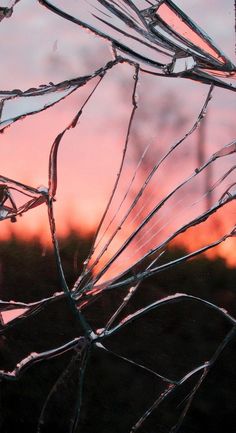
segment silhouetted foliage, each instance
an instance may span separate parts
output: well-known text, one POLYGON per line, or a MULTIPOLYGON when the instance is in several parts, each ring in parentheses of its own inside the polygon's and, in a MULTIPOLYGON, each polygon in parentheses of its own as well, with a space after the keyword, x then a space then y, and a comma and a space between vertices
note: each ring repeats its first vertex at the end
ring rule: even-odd
MULTIPOLYGON (((116 336, 104 340, 110 349, 139 362, 145 361, 148 366, 174 378, 184 371, 185 365, 193 367, 205 352, 207 357, 229 329, 228 324, 214 313, 196 304, 185 303, 165 307, 147 314, 144 320, 139 320, 116 336)), ((84 389, 84 398, 82 407, 80 433, 126 433, 127 425, 132 425, 162 391, 163 383, 153 377, 110 354, 105 354, 94 347, 91 353, 84 389)), ((77 399, 76 390, 80 360, 69 352, 61 357, 39 363, 29 370, 16 382, 1 381, 1 403, 0 433, 11 433, 15 431, 36 432, 38 419, 46 397, 66 366, 70 363, 66 380, 62 379, 58 384, 60 390, 51 401, 50 421, 45 429, 45 433, 53 430, 59 433, 68 433, 68 423, 72 417, 71 412, 77 399)), ((228 268, 222 259, 211 260, 202 257, 162 273, 142 283, 132 302, 122 314, 128 314, 161 297, 178 292, 184 292, 208 299, 232 312, 236 310, 235 286, 236 270, 228 268)), ((1 259, 1 298, 29 301, 47 296, 57 290, 57 274, 52 251, 43 247, 38 239, 26 241, 13 237, 0 243, 1 259)), ((7 330, 3 338, 0 334, 1 368, 12 369, 18 361, 33 351, 43 351, 59 345, 80 334, 81 330, 71 314, 67 301, 62 299, 48 306, 38 314, 20 322, 17 326, 7 330)), ((195 397, 193 404, 179 432, 184 433, 221 433, 227 426, 227 433, 234 433, 236 417, 234 407, 234 382, 236 378, 231 356, 235 354, 235 343, 227 347, 195 397)), ((60 240, 62 261, 70 287, 81 269, 82 263, 88 252, 91 239, 84 239, 75 232, 71 232, 68 237, 60 240)), ((142 429, 140 433, 167 433, 183 407, 178 401, 183 401, 191 388, 186 384, 153 414, 142 429)), ((119 289, 102 295, 84 312, 85 316, 95 328, 100 326, 112 313, 126 289, 119 289)), ((176 250, 165 253, 171 258, 183 252, 176 250)))

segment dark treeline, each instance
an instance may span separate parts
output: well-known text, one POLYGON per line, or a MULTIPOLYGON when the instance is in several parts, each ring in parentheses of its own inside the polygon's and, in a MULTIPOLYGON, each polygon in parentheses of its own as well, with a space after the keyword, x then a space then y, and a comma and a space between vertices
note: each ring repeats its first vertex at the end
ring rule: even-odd
MULTIPOLYGON (((183 301, 154 310, 103 342, 109 349, 148 367, 171 379, 177 380, 189 371, 210 358, 232 326, 217 312, 195 302, 183 301)), ((163 382, 146 371, 94 347, 86 371, 79 433, 129 433, 132 426, 164 389, 163 382)), ((33 433, 37 431, 37 422, 45 401, 54 384, 67 367, 67 373, 59 380, 44 412, 43 432, 69 433, 78 396, 78 388, 80 359, 72 352, 49 361, 40 363, 31 368, 16 382, 1 381, 0 400, 0 433, 22 432, 33 433)), ((236 315, 236 299, 235 292, 236 270, 228 268, 222 259, 211 260, 202 257, 162 273, 144 282, 130 304, 123 312, 121 318, 162 297, 179 292, 191 294, 204 298, 226 309, 232 314, 236 315)), ((58 278, 52 249, 43 247, 37 238, 26 242, 15 237, 0 243, 0 299, 11 299, 28 302, 48 296, 58 290, 58 278)), ((180 429, 180 433, 235 433, 236 417, 235 388, 236 382, 235 361, 236 345, 233 340, 225 349, 194 398, 191 409, 180 429)), ((22 321, 17 325, 0 334, 0 368, 11 370, 23 358, 31 352, 40 352, 64 343, 82 332, 75 320, 66 301, 62 300, 49 306, 38 314, 22 321)), ((151 415, 140 429, 140 433, 168 433, 183 409, 186 399, 200 375, 196 375, 182 386, 151 415)), ((70 287, 78 276, 91 244, 91 239, 84 239, 74 231, 68 237, 60 240, 61 257, 67 281, 70 287)), ((123 289, 107 293, 97 299, 83 314, 94 328, 103 327, 126 293, 123 289)), ((166 254, 170 259, 179 254, 180 250, 172 250, 166 254)))
MULTIPOLYGON (((27 302, 42 298, 58 290, 58 278, 56 270, 55 260, 52 248, 44 246, 37 237, 25 241, 13 235, 10 239, 0 242, 0 294, 1 298, 19 300, 27 302)), ((85 238, 81 236, 75 231, 71 231, 67 237, 59 239, 60 249, 63 266, 68 284, 72 285, 82 268, 82 264, 88 253, 91 244, 92 238, 85 238)))

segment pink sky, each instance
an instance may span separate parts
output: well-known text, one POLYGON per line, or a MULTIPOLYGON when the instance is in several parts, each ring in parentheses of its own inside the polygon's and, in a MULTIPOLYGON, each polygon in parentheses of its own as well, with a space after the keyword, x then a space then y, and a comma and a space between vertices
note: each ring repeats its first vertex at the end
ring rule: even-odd
MULTIPOLYGON (((131 105, 131 97, 133 78, 133 71, 130 66, 120 65, 109 72, 88 105, 77 128, 66 135, 59 152, 59 186, 55 206, 58 232, 64 235, 71 225, 85 232, 94 230, 106 203, 115 179, 124 141, 131 105)), ((23 90, 52 82, 56 83, 63 80, 91 73, 111 58, 111 51, 108 43, 51 13, 37 3, 26 0, 17 5, 11 18, 3 20, 0 26, 1 37, 0 54, 2 60, 0 86, 2 90, 18 88, 23 90)), ((1 174, 36 187, 40 185, 47 185, 48 155, 55 136, 69 123, 91 90, 92 83, 73 94, 60 103, 42 113, 30 116, 8 128, 1 137, 1 174)), ((153 143, 153 147, 161 151, 172 144, 176 136, 176 130, 169 128, 162 139, 163 130, 157 120, 160 112, 159 106, 167 97, 176 98, 186 122, 180 129, 177 134, 181 135, 191 126, 200 110, 208 89, 207 86, 185 80, 152 77, 142 74, 138 88, 140 112, 151 112, 152 120, 143 120, 142 135, 145 144, 153 143)), ((209 0, 211 1, 179 0, 177 4, 207 31, 228 56, 234 61, 234 16, 233 1, 209 0)), ((207 131, 206 152, 208 156, 235 137, 235 94, 218 88, 210 105, 207 131)), ((25 214, 13 227, 19 235, 30 236, 39 233, 44 240, 48 239, 48 233, 45 210, 41 207, 25 214)), ((191 172, 196 165, 196 156, 194 152, 197 134, 188 141, 183 149, 184 163, 182 168, 168 172, 170 182, 176 183, 179 176, 191 172)), ((234 242, 229 241, 221 247, 220 254, 228 258, 234 242)), ((13 228, 12 223, 2 221, 2 236, 6 236, 13 228)), ((165 174, 160 179, 160 188, 165 189, 165 174)), ((232 212, 225 215, 229 223, 233 222, 232 212)), ((191 234, 186 242, 195 242, 191 234)), ((231 264, 236 263, 231 254, 231 264)), ((137 129, 140 133, 140 127, 137 121, 137 129)))

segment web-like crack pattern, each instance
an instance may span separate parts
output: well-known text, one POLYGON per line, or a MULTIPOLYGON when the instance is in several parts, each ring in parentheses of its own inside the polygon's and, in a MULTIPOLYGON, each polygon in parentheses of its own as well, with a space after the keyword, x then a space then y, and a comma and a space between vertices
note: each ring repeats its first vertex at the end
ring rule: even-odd
MULTIPOLYGON (((0 92, 0 127, 2 132, 19 120, 46 110, 87 86, 89 90, 86 98, 71 121, 55 138, 48 157, 48 186, 36 188, 0 175, 0 220, 8 219, 17 223, 18 218, 35 207, 47 206, 48 221, 58 274, 58 291, 51 296, 32 302, 0 301, 1 335, 52 305, 64 299, 68 301, 71 313, 78 326, 78 335, 63 344, 38 353, 33 352, 21 360, 11 371, 1 370, 0 377, 4 380, 18 380, 33 364, 70 352, 74 353, 67 367, 50 391, 43 405, 38 424, 38 432, 46 431, 51 402, 61 391, 62 384, 74 377, 76 395, 67 430, 73 432, 81 431, 81 411, 86 402, 86 386, 91 358, 94 353, 105 354, 110 363, 115 362, 127 366, 135 377, 143 374, 158 384, 154 393, 132 419, 132 425, 127 425, 127 432, 150 432, 148 421, 160 409, 186 385, 185 398, 179 402, 181 408, 168 431, 173 433, 179 430, 197 392, 224 349, 236 335, 236 319, 212 302, 190 294, 178 293, 159 299, 135 310, 128 310, 145 279, 179 265, 221 244, 236 233, 235 224, 211 243, 206 239, 203 245, 171 260, 165 258, 165 252, 171 243, 185 233, 204 224, 217 214, 235 203, 236 194, 235 169, 236 140, 232 140, 213 153, 188 175, 166 190, 164 195, 155 194, 158 174, 172 156, 177 157, 182 145, 201 127, 217 86, 228 92, 234 92, 235 67, 231 61, 193 21, 172 0, 126 0, 56 1, 38 0, 38 8, 45 7, 49 14, 57 14, 63 19, 89 30, 111 43, 114 58, 89 75, 71 79, 55 84, 44 85, 24 91, 12 90, 0 92), (58 154, 66 136, 73 129, 77 128, 86 108, 111 70, 127 63, 133 71, 133 89, 131 95, 131 106, 119 169, 106 207, 97 229, 93 244, 82 271, 72 287, 68 286, 61 259, 61 254, 56 232, 56 219, 54 215, 54 204, 60 179, 58 172, 58 154), (209 316, 214 313, 224 323, 227 330, 219 341, 212 345, 206 359, 196 360, 178 374, 156 365, 145 360, 145 347, 142 347, 142 356, 128 349, 129 337, 140 322, 141 333, 146 319, 157 317, 163 309, 187 305, 197 305, 198 312, 207 310, 209 316), (149 144, 139 155, 133 168, 128 162, 132 151, 132 134, 139 107, 138 96, 138 85, 147 74, 166 79, 192 80, 209 88, 197 117, 184 135, 168 146, 160 157, 152 155, 149 144), (119 297, 100 328, 96 327, 91 319, 90 310, 98 300, 111 294, 119 297), (220 167, 204 194, 197 198, 192 193, 209 168, 220 167), (208 195, 215 198, 203 209, 202 204, 208 195), (14 313, 14 318, 7 320, 9 313, 14 313), (167 227, 172 218, 176 223, 167 227), (120 340, 120 347, 115 341, 120 340)), ((5 2, 0 9, 0 20, 11 17, 19 0, 5 2)))

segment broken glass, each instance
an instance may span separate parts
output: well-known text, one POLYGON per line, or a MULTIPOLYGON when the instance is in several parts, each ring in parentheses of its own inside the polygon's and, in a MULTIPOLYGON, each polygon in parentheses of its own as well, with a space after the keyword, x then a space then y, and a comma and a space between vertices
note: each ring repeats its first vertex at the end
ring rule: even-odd
MULTIPOLYGON (((36 426, 32 421, 31 431, 46 432, 51 430, 90 433, 94 432, 94 425, 101 432, 176 432, 182 429, 193 402, 220 361, 223 351, 231 349, 236 332, 236 321, 233 305, 227 310, 222 308, 217 293, 204 297, 204 291, 183 293, 173 286, 170 292, 157 286, 159 278, 185 265, 191 268, 192 259, 227 243, 235 237, 235 200, 236 196, 235 165, 236 142, 230 134, 224 132, 223 111, 217 114, 218 137, 212 135, 207 149, 201 148, 209 110, 215 100, 231 107, 235 106, 235 67, 231 59, 182 9, 184 2, 167 0, 93 0, 89 1, 39 0, 33 4, 19 1, 0 2, 0 19, 3 32, 7 32, 7 25, 21 29, 21 20, 29 7, 29 17, 39 16, 39 23, 46 17, 52 48, 48 54, 46 45, 33 51, 46 56, 46 68, 38 85, 38 72, 33 71, 28 83, 21 69, 9 91, 4 83, 0 95, 0 120, 2 147, 3 173, 0 177, 0 224, 14 223, 18 228, 31 212, 41 212, 43 224, 49 228, 55 261, 51 271, 57 276, 56 285, 47 290, 43 287, 40 300, 18 291, 19 299, 10 300, 10 288, 0 303, 0 342, 3 347, 0 375, 4 396, 13 385, 9 382, 28 380, 31 367, 47 383, 42 369, 50 369, 50 379, 41 394, 36 426), (82 270, 70 285, 65 272, 61 243, 56 230, 81 208, 82 196, 87 202, 87 218, 94 213, 93 201, 100 204, 96 214, 96 233, 82 270), (69 31, 84 35, 84 28, 89 30, 88 37, 96 49, 84 66, 76 53, 80 43, 74 40, 72 49, 67 44, 69 31), (189 247, 172 258, 168 253, 174 245, 180 245, 186 237, 189 247), (24 157, 24 174, 18 178, 18 166, 24 157), (42 178, 46 180, 39 186, 32 186, 42 178), (30 139, 28 130, 38 130, 30 139), (109 44, 111 55, 102 50, 109 44), (11 156, 3 153, 11 145, 11 156), (61 365, 52 364, 60 356, 61 365), (114 102, 119 95, 120 106, 114 102)), ((9 46, 9 52, 17 58, 17 49, 24 59, 26 38, 20 48, 9 46)), ((23 426, 27 417, 25 405, 21 403, 23 426)), ((2 420, 2 431, 9 431, 10 424, 2 420)), ((46 269, 39 266, 42 281, 46 275, 46 269)))

